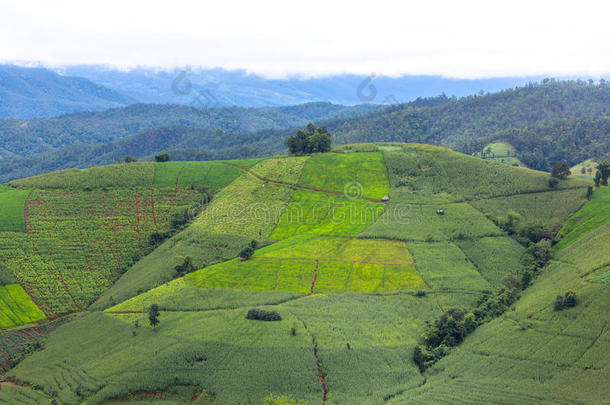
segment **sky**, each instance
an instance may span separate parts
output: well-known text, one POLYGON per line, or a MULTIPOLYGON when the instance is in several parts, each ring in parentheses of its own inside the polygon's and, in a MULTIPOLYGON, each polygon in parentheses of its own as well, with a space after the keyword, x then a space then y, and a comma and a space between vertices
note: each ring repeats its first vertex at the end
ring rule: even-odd
POLYGON ((56 1, 0 0, 0 62, 24 64, 35 63, 55 67, 77 64, 103 64, 124 69, 142 66, 166 69, 187 66, 210 68, 241 69, 270 78, 327 76, 344 73, 388 75, 426 74, 457 78, 476 78, 518 76, 569 76, 608 77, 610 72, 610 2, 580 0, 575 2, 522 0, 508 1, 433 1, 356 1, 311 0, 305 1, 204 1, 74 0, 56 1))

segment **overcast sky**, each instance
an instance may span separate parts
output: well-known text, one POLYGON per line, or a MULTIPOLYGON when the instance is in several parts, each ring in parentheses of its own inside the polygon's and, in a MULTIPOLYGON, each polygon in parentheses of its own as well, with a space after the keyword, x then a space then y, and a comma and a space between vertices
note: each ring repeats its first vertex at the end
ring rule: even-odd
POLYGON ((173 0, 164 2, 123 0, 15 1, 0 0, 0 61, 24 63, 33 61, 52 66, 75 64, 106 64, 123 68, 139 65, 165 68, 185 65, 207 67, 239 68, 268 77, 283 77, 287 75, 316 76, 340 73, 381 74, 395 76, 405 74, 438 74, 449 77, 468 78, 531 75, 608 77, 610 72, 610 2, 578 0, 570 4, 559 1, 429 1, 335 1, 331 0, 279 1, 185 1, 173 0))

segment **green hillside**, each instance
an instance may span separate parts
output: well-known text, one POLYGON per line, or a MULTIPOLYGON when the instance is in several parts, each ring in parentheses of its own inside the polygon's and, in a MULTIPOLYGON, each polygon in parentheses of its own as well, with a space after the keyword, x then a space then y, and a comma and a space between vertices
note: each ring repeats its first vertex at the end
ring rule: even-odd
MULTIPOLYGON (((507 275, 521 275, 524 244, 528 232, 553 231, 585 203, 586 181, 564 180, 555 188, 548 187, 548 174, 464 155, 440 147, 414 144, 347 145, 327 154, 245 161, 127 165, 78 172, 90 179, 95 170, 129 170, 139 174, 112 186, 99 179, 90 191, 81 189, 87 182, 71 172, 13 182, 14 187, 53 186, 47 189, 33 189, 27 201, 42 201, 27 212, 55 212, 54 221, 86 224, 77 207, 105 207, 102 213, 114 208, 115 220, 133 217, 134 211, 97 205, 112 198, 120 208, 121 193, 140 193, 141 202, 152 197, 158 230, 168 229, 172 208, 188 203, 201 185, 218 190, 199 216, 151 252, 133 250, 144 255, 107 289, 93 291, 86 298, 100 298, 70 322, 50 334, 42 350, 29 355, 5 376, 18 384, 5 385, 0 392, 0 403, 48 403, 53 397, 63 404, 142 403, 260 404, 269 393, 287 395, 309 403, 350 404, 410 403, 415 398, 429 403, 499 401, 510 403, 543 398, 556 354, 550 349, 540 353, 540 365, 530 377, 526 369, 501 387, 498 378, 520 360, 510 354, 500 360, 505 368, 491 371, 466 358, 477 354, 480 364, 491 357, 480 353, 516 343, 521 323, 534 334, 548 319, 559 322, 547 328, 559 340, 573 338, 584 348, 591 345, 596 353, 608 353, 599 338, 594 342, 582 333, 598 334, 604 320, 604 306, 586 309, 604 295, 607 261, 606 252, 588 256, 583 249, 605 243, 607 226, 596 219, 608 190, 596 190, 595 199, 569 220, 559 235, 583 234, 568 246, 557 245, 555 259, 518 301, 516 309, 481 327, 459 347, 422 375, 413 361, 413 351, 428 323, 452 307, 472 308, 483 292, 502 288, 507 275), (575 288, 582 304, 558 313, 549 310, 556 295, 575 288), (245 318, 249 309, 277 311, 282 321, 264 322, 245 318), (574 311, 588 312, 584 321, 600 325, 583 332, 569 324, 574 311), (155 328, 148 326, 148 309, 153 303, 160 306, 160 324, 155 328), (175 268, 190 258, 196 270, 180 278, 175 268), (255 240, 257 248, 247 260, 237 258, 255 240), (519 217, 507 228, 505 218, 512 209, 519 217), (62 196, 73 203, 54 206, 47 203, 62 196), (498 328, 512 328, 492 337, 478 338, 498 328), (470 349, 481 343, 496 342, 490 349, 470 349)), ((602 403, 605 367, 593 352, 583 358, 582 368, 561 369, 561 373, 589 368, 588 392, 580 397, 553 396, 557 399, 602 403)), ((123 246, 135 224, 126 222, 122 231, 100 232, 100 238, 123 238, 109 246, 123 246)), ((43 297, 37 284, 29 292, 42 309, 53 308, 43 297)), ((71 256, 76 274, 97 274, 77 265, 77 256, 71 256)), ((53 243, 69 246, 70 235, 56 235, 53 243)), ((80 241, 81 246, 100 246, 100 239, 80 241)), ((39 267, 39 274, 63 274, 39 267)), ((43 245, 28 238, 28 243, 40 250, 43 245)), ((147 235, 152 231, 149 223, 139 233, 147 235)), ((85 254, 81 261, 92 261, 92 254, 85 254)), ((536 334, 530 345, 546 335, 536 334)))
POLYGON ((610 377, 608 314, 610 303, 608 296, 607 274, 610 263, 610 222, 607 215, 610 189, 604 188, 596 191, 593 201, 578 212, 562 229, 563 239, 554 249, 555 258, 512 309, 499 318, 479 328, 452 354, 439 362, 425 374, 426 382, 422 386, 399 395, 387 403, 393 404, 472 403, 494 403, 605 404, 610 396, 610 389, 607 383, 610 377), (556 296, 570 290, 576 293, 578 305, 557 312, 553 307, 556 296))

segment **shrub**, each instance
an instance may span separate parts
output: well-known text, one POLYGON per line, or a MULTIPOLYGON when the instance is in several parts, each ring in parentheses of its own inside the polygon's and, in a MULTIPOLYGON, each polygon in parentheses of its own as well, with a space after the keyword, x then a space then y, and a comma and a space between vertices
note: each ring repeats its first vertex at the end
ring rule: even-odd
POLYGON ((559 182, 559 180, 558 179, 554 177, 550 177, 548 181, 548 186, 551 188, 553 188, 557 186, 559 182))
POLYGON ((169 154, 167 153, 159 153, 161 154, 156 154, 154 157, 155 162, 166 162, 170 160, 169 158, 169 154))
POLYGON ((567 291, 564 297, 564 306, 567 308, 573 307, 577 305, 578 302, 575 291, 567 291))
POLYGON ((283 319, 277 311, 269 311, 261 309, 250 309, 246 315, 246 319, 252 320, 269 321, 280 321, 283 319))
POLYGON ((178 265, 177 264, 174 268, 178 277, 181 277, 185 275, 194 271, 195 269, 190 256, 186 256, 182 264, 178 265))
POLYGON ((157 304, 152 304, 149 309, 149 321, 151 326, 156 327, 159 322, 160 322, 158 318, 160 314, 159 307, 157 304))
POLYGON ((425 297, 427 295, 426 291, 422 290, 418 290, 415 294, 416 297, 425 297))
POLYGON ((245 260, 246 260, 250 259, 254 252, 254 249, 250 246, 248 246, 242 250, 239 254, 239 257, 245 260))
POLYGON ((555 311, 558 311, 563 309, 564 307, 564 301, 562 296, 561 295, 557 295, 556 299, 553 306, 555 311))

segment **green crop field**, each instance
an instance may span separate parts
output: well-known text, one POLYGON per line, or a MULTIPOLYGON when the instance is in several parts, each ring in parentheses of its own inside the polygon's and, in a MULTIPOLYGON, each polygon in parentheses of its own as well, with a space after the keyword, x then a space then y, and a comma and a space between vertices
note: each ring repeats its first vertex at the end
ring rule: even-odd
POLYGON ((25 188, 50 189, 92 189, 118 187, 148 187, 153 184, 154 174, 154 164, 150 162, 134 162, 136 163, 110 165, 85 169, 70 169, 53 172, 32 177, 13 181, 10 184, 16 187, 25 188))
POLYGON ((319 189, 340 192, 346 192, 350 195, 357 196, 363 196, 376 199, 380 199, 388 195, 388 185, 386 180, 386 170, 381 153, 361 153, 357 154, 347 153, 329 153, 310 157, 306 163, 299 184, 319 189))
POLYGON ((586 202, 586 188, 574 188, 576 189, 560 190, 517 195, 501 198, 484 199, 471 202, 472 206, 478 209, 486 215, 495 219, 506 216, 508 211, 511 210, 518 213, 524 222, 531 222, 538 221, 548 225, 550 228, 556 228, 562 224, 566 219, 586 202), (548 208, 553 206, 553 210, 548 208))
POLYGON ((360 199, 350 199, 346 197, 333 195, 307 190, 298 190, 294 194, 290 202, 283 211, 279 222, 271 235, 272 239, 278 240, 302 233, 354 236, 361 232, 374 222, 384 209, 384 205, 360 199))
POLYGON ((4 377, 18 383, 5 385, 0 391, 0 403, 48 403, 54 398, 63 405, 125 403, 262 404, 267 394, 286 395, 309 404, 514 403, 602 403, 610 394, 604 382, 608 378, 607 267, 610 263, 607 188, 598 189, 590 203, 583 198, 587 183, 570 179, 549 190, 548 174, 463 155, 438 146, 384 143, 340 146, 333 153, 243 161, 145 163, 151 170, 150 183, 126 188, 122 184, 88 188, 75 177, 54 180, 63 187, 32 190, 27 200, 24 232, 0 232, 0 259, 46 315, 78 311, 74 318, 48 335, 41 350, 32 352, 4 377), (501 290, 506 276, 521 276, 525 247, 493 223, 510 209, 519 213, 524 222, 537 221, 560 229, 551 260, 507 312, 482 325, 435 365, 420 373, 412 353, 430 324, 451 308, 473 309, 484 292, 501 290), (201 186, 216 190, 211 201, 192 222, 151 251, 148 239, 151 232, 169 230, 172 209, 196 202, 201 186), (578 306, 554 312, 555 297, 576 290, 578 306), (282 318, 267 322, 245 318, 250 309, 274 311, 282 318), (149 326, 148 310, 153 303, 160 307, 159 326, 149 326), (194 270, 180 278, 174 268, 190 257, 194 270), (253 242, 258 246, 246 261, 237 257, 253 242))
POLYGON ((594 191, 594 198, 592 202, 586 205, 568 220, 558 234, 560 241, 557 245, 557 248, 566 247, 584 235, 589 233, 596 228, 605 224, 610 221, 610 212, 607 208, 610 203, 610 189, 606 188, 601 188, 594 191))
POLYGON ((516 275, 520 267, 520 260, 524 251, 524 247, 511 238, 506 236, 500 237, 486 237, 478 239, 474 239, 458 241, 457 245, 485 279, 493 286, 497 288, 502 286, 501 282, 504 277, 512 274, 516 275))
POLYGON ((7 187, 0 187, 0 231, 4 231, 25 232, 25 221, 24 210, 26 201, 30 193, 30 190, 24 190, 14 189, 7 187))
POLYGON ((111 191, 68 191, 34 190, 30 195, 27 206, 27 233, 0 232, 0 258, 46 314, 61 314, 83 308, 104 291, 124 270, 131 262, 150 251, 149 236, 152 232, 166 230, 170 228, 170 208, 197 200, 197 192, 189 190, 180 191, 134 190, 115 189, 111 191))
POLYGON ((45 314, 40 310, 19 284, 8 284, 10 285, 0 286, 0 327, 6 327, 39 321, 46 318, 45 314))
MULTIPOLYGON (((154 186, 159 187, 204 187, 215 190, 220 190, 238 177, 242 173, 238 168, 231 166, 224 162, 216 161, 207 161, 205 162, 171 162, 155 163, 154 170, 154 186)), ((258 160, 254 158, 252 164, 255 164, 258 160)), ((242 161, 246 165, 250 162, 242 161)))
POLYGON ((606 194, 605 190, 595 196, 592 203, 586 205, 565 225, 563 232, 570 244, 556 245, 556 255, 562 260, 553 262, 524 293, 513 310, 481 327, 449 356, 437 363, 426 375, 428 379, 425 385, 394 398, 388 404, 469 403, 493 403, 604 404, 610 396, 608 353, 610 349, 607 312, 610 308, 607 284, 587 281, 580 273, 595 270, 597 265, 582 260, 583 255, 597 251, 608 260, 608 219, 603 209, 599 209, 606 194), (575 307, 557 311, 553 310, 553 303, 557 295, 568 290, 574 291, 579 301, 575 307), (587 252, 573 249, 581 241, 587 241, 587 252), (605 239, 590 237, 605 228, 605 239), (579 267, 572 266, 570 262, 579 263, 579 267))

